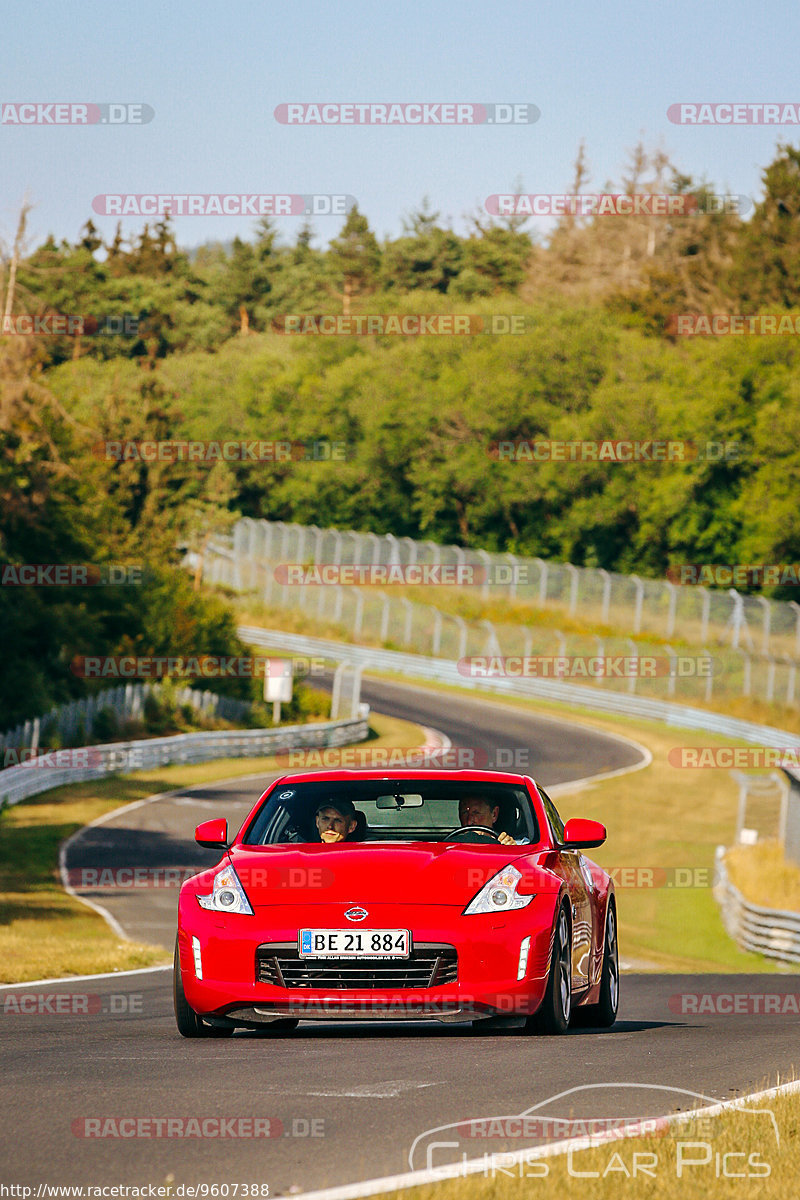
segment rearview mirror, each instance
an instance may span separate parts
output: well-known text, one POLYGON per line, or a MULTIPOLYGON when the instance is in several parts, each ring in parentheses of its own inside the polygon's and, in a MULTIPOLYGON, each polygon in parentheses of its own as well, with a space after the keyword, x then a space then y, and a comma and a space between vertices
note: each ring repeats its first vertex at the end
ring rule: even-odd
POLYGON ((405 807, 419 807, 423 805, 423 798, 421 794, 396 794, 394 795, 384 795, 376 797, 376 807, 379 809, 397 809, 405 807))
POLYGON ((605 826, 599 822, 587 819, 574 818, 568 820, 564 828, 563 845, 574 849, 596 847, 601 845, 606 840, 607 834, 605 826))
POLYGON ((195 840, 200 846, 211 849, 226 849, 228 844, 227 835, 227 821, 223 819, 212 819, 199 824, 195 831, 195 840))

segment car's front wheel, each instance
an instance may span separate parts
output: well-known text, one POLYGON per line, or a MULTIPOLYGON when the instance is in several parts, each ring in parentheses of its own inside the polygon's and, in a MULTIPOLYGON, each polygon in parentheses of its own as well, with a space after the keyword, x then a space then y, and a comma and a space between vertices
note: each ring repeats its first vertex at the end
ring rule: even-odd
POLYGON ((177 1027, 181 1035, 186 1038, 199 1037, 229 1037, 233 1032, 233 1026, 219 1026, 213 1025, 204 1020, 189 1004, 186 998, 183 986, 180 963, 178 943, 176 938, 174 961, 173 984, 174 1009, 177 1027))
POLYGON ((562 904, 557 919, 549 975, 544 998, 541 1007, 535 1015, 528 1019, 527 1028, 531 1031, 554 1035, 565 1033, 569 1026, 572 1007, 572 952, 570 924, 567 906, 562 904))

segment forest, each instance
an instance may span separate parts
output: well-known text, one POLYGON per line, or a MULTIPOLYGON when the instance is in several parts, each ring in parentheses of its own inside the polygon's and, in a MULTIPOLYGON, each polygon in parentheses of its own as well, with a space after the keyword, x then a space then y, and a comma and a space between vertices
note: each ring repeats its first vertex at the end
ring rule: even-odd
MULTIPOLYGON (((6 660, 0 688, 0 727, 6 727, 89 688, 67 669, 75 654, 240 653, 233 613, 221 601, 195 589, 179 562, 212 529, 225 530, 239 515, 385 532, 659 577, 683 563, 790 563, 800 561, 800 369, 794 323, 762 321, 800 313, 800 149, 781 144, 763 174, 763 194, 748 214, 718 202, 718 189, 683 176, 662 154, 634 149, 626 175, 603 190, 616 195, 684 196, 685 202, 614 217, 575 203, 545 240, 531 235, 525 215, 475 213, 463 235, 445 226, 426 199, 405 220, 401 237, 379 240, 356 206, 326 249, 315 249, 312 226, 302 224, 292 241, 274 219, 258 221, 251 239, 179 249, 168 217, 105 243, 90 220, 73 242, 25 244, 26 210, 0 266, 0 568, 28 563, 139 564, 142 579, 130 587, 0 587, 0 629, 6 660), (498 452, 498 445, 626 440, 687 442, 702 451, 678 461, 574 461, 498 452), (273 450, 204 458, 119 452, 110 446, 230 441, 267 444, 273 450), (695 318, 715 315, 762 319, 703 326, 695 318)), ((571 191, 577 198, 587 191, 586 156, 580 148, 571 191)), ((219 681, 220 689, 247 695, 247 681, 219 681)), ((795 597, 788 585, 763 594, 795 597)))

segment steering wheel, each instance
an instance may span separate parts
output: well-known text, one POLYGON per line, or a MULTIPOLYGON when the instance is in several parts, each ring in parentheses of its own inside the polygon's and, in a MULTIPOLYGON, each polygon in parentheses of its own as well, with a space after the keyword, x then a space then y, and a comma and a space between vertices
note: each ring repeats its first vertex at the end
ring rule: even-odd
POLYGON ((499 842, 499 835, 493 828, 481 825, 463 825, 458 827, 446 834, 444 840, 456 840, 459 834, 470 832, 491 836, 494 840, 499 842))

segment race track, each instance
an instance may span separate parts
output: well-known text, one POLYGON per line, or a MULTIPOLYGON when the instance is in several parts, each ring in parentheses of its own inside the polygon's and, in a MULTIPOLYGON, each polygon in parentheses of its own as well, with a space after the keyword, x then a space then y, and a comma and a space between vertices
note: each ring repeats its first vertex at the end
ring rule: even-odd
MULTIPOLYGON (((592 1082, 608 1085, 541 1110, 558 1117, 654 1115, 700 1102, 656 1089, 675 1087, 722 1099, 785 1079, 797 1064, 796 1015, 685 1015, 678 996, 697 992, 795 992, 793 976, 715 977, 625 974, 619 1022, 610 1032, 572 1030, 565 1038, 551 1039, 430 1024, 304 1024, 286 1036, 239 1030, 231 1039, 186 1041, 178 1036, 171 1012, 171 972, 153 971, 72 983, 21 985, 0 990, 5 1036, 0 1052, 6 1100, 2 1113, 5 1179, 37 1188, 39 1184, 189 1184, 268 1185, 271 1197, 408 1171, 411 1147, 427 1130, 472 1118, 520 1113, 570 1087, 592 1082), (624 1087, 632 1083, 658 1085, 651 1091, 624 1087)), ((531 750, 530 771, 546 785, 636 765, 641 755, 633 744, 493 704, 365 680, 364 697, 375 708, 443 731, 458 746, 531 750)), ((208 864, 218 856, 199 850, 191 839, 196 822, 224 814, 233 825, 263 789, 263 778, 197 788, 128 809, 73 840, 66 863, 74 881, 86 870, 146 868, 156 880, 170 870, 208 864)), ((176 888, 164 887, 88 890, 132 937, 173 946, 176 888)), ((429 1151, 430 1138, 418 1143, 413 1166, 424 1167, 429 1153, 439 1162, 527 1145, 520 1138, 461 1141, 457 1149, 429 1151)), ((433 1136, 453 1140, 453 1130, 433 1136)))

